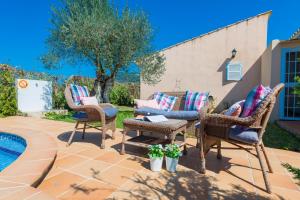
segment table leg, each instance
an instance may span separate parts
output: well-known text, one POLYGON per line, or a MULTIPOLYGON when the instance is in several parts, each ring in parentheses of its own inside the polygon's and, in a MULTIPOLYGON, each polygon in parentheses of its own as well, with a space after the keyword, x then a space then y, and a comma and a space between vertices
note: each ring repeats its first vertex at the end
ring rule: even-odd
POLYGON ((200 136, 199 137, 200 133, 199 135, 200 129, 198 128, 196 128, 195 132, 195 136, 197 140, 196 147, 197 148, 201 147, 200 146, 199 138, 200 136))
POLYGON ((204 132, 203 128, 204 127, 200 128, 199 133, 199 144, 200 150, 199 148, 200 152, 200 173, 205 174, 206 172, 206 167, 204 151, 204 132))
POLYGON ((82 135, 82 141, 84 139, 86 128, 87 122, 84 122, 84 125, 82 135))
POLYGON ((177 133, 172 133, 170 136, 171 144, 174 144, 175 142, 176 137, 177 133))
POLYGON ((221 140, 218 140, 217 145, 217 159, 222 159, 221 148, 221 140))
POLYGON ((187 151, 186 140, 186 129, 184 129, 183 134, 184 140, 183 138, 184 146, 183 155, 187 155, 187 151))
POLYGON ((123 133, 122 143, 121 152, 122 155, 126 154, 125 149, 125 145, 127 132, 126 128, 124 128, 123 133))

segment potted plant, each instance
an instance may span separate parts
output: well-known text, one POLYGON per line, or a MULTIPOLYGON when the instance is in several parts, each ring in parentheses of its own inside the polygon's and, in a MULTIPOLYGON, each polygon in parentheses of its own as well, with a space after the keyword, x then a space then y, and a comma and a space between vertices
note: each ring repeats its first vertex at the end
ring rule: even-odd
POLYGON ((182 154, 180 149, 178 145, 176 144, 169 144, 165 147, 166 165, 166 169, 170 172, 175 172, 176 170, 179 158, 182 154))
POLYGON ((158 144, 160 145, 150 145, 149 147, 149 151, 148 155, 150 159, 150 166, 151 170, 156 172, 161 170, 162 166, 163 159, 164 153, 162 145, 158 144))

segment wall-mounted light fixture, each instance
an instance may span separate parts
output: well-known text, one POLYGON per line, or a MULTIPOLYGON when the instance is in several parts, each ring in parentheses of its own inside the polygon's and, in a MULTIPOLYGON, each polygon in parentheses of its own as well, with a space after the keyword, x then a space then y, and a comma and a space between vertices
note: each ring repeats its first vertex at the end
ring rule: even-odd
POLYGON ((236 54, 237 54, 237 50, 234 48, 232 51, 232 58, 231 56, 232 59, 235 58, 236 54))

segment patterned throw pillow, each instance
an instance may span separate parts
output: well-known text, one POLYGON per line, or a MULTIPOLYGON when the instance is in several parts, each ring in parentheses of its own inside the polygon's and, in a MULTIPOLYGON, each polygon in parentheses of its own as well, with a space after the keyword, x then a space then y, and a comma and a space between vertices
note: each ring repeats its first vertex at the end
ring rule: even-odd
POLYGON ((205 92, 205 93, 196 92, 186 91, 186 96, 184 110, 189 111, 200 111, 208 102, 208 93, 205 92))
POLYGON ((136 99, 134 101, 136 105, 137 108, 147 107, 149 108, 160 109, 160 107, 158 103, 155 99, 150 100, 146 100, 136 99))
POLYGON ((171 111, 173 108, 176 102, 176 100, 179 98, 172 96, 170 96, 160 92, 156 92, 153 99, 155 99, 159 105, 160 109, 166 111, 171 111))
POLYGON ((89 97, 89 95, 88 88, 85 86, 80 86, 72 84, 70 84, 71 91, 73 100, 75 104, 76 105, 80 105, 81 101, 80 103, 81 97, 89 97))
POLYGON ((259 85, 252 89, 249 93, 244 104, 243 111, 241 115, 241 117, 246 117, 251 116, 259 105, 264 99, 268 94, 272 92, 272 89, 268 87, 264 87, 263 85, 259 85))
POLYGON ((240 116, 240 115, 242 112, 245 101, 246 100, 241 100, 243 101, 239 101, 233 104, 224 114, 224 115, 237 117, 240 116))

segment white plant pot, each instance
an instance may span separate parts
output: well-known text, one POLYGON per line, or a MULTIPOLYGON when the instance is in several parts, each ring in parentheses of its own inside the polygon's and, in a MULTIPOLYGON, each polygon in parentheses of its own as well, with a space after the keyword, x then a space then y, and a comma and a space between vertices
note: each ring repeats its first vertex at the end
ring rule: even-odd
POLYGON ((163 161, 163 157, 159 158, 154 158, 150 157, 150 167, 152 171, 156 172, 161 171, 163 161))
POLYGON ((178 162, 179 159, 172 158, 168 157, 166 157, 166 169, 170 172, 176 172, 176 170, 178 162))

